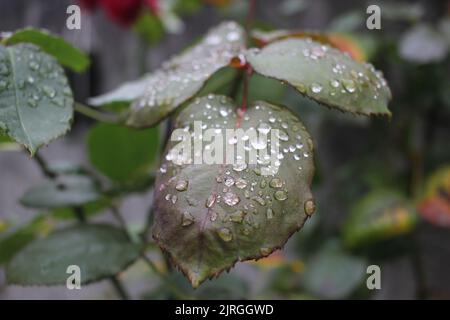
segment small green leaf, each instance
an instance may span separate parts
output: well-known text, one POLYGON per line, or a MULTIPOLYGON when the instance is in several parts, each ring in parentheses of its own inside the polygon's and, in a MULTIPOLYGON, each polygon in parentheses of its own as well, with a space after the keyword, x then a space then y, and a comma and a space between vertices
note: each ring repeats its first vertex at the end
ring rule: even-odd
POLYGON ((31 43, 41 48, 45 52, 56 58, 60 64, 73 70, 73 71, 80 72, 84 71, 90 64, 89 58, 81 51, 70 44, 60 37, 52 34, 47 30, 28 28, 15 31, 11 36, 6 39, 6 45, 13 45, 19 43, 31 43))
POLYGON ((81 283, 86 284, 112 276, 123 270, 139 257, 141 250, 141 246, 130 242, 126 234, 121 230, 109 225, 80 225, 55 232, 46 238, 35 241, 16 254, 6 267, 6 278, 9 283, 21 285, 61 285, 66 283, 68 277, 67 268, 71 265, 76 265, 80 267, 81 275, 81 283))
POLYGON ((355 204, 352 209, 349 217, 344 227, 344 240, 346 245, 353 248, 376 243, 409 233, 413 228, 417 219, 416 212, 413 205, 406 200, 402 195, 395 191, 389 190, 377 190, 368 194, 355 204))
POLYGON ((304 95, 322 104, 352 113, 367 115, 390 115, 387 105, 391 95, 381 72, 375 70, 371 64, 366 63, 362 64, 357 62, 341 51, 308 39, 301 39, 291 38, 274 42, 261 49, 251 49, 247 51, 246 56, 247 60, 257 72, 265 76, 277 79, 291 85, 304 95))
POLYGON ((159 141, 158 128, 154 128, 143 130, 135 130, 130 128, 114 125, 101 123, 93 127, 88 134, 88 141, 89 157, 92 164, 105 175, 114 180, 124 182, 128 180, 138 178, 147 171, 154 162, 159 148, 159 141))
POLYGON ((24 206, 35 208, 56 208, 74 206, 80 206, 99 199, 100 197, 99 191, 91 179, 85 176, 69 175, 59 177, 57 181, 49 181, 39 186, 33 187, 26 192, 20 201, 24 206))
POLYGON ((303 284, 309 292, 320 297, 330 299, 339 299, 347 297, 364 281, 366 273, 366 264, 364 260, 358 257, 350 255, 343 250, 338 241, 334 240, 330 240, 324 244, 317 254, 311 258, 306 267, 303 284))
POLYGON ((203 140, 200 133, 193 131, 194 121, 202 121, 202 125, 214 130, 226 144, 244 143, 249 153, 239 164, 236 157, 233 164, 223 164, 189 163, 179 151, 180 140, 169 141, 164 160, 159 171, 155 189, 155 215, 153 235, 158 244, 168 253, 174 262, 188 278, 193 286, 197 287, 206 279, 218 275, 224 270, 231 268, 236 262, 261 258, 282 247, 290 236, 302 227, 308 216, 314 212, 315 205, 310 188, 314 169, 312 140, 300 120, 287 109, 262 101, 254 102, 244 115, 237 115, 233 101, 226 97, 212 94, 195 100, 181 111, 175 122, 175 127, 186 133, 191 142, 191 149, 200 142, 202 155, 206 156, 216 150, 203 140), (270 147, 261 135, 257 137, 249 128, 257 128, 258 132, 275 136, 268 152, 276 157, 276 161, 268 161, 260 150, 270 147), (224 129, 243 129, 235 136, 227 137, 224 129), (247 156, 256 151, 259 160, 250 163, 247 156), (275 147, 276 136, 279 140, 279 151, 275 147), (196 133, 191 139, 192 132, 196 133))
POLYGON ((53 58, 49 56, 33 45, 29 44, 19 44, 9 47, 0 46, 0 129, 17 142, 25 146, 33 155, 39 147, 66 133, 70 128, 73 115, 73 100, 72 93, 63 70, 53 58))
POLYGON ((245 44, 244 30, 234 22, 225 22, 209 31, 200 43, 190 48, 182 54, 173 58, 164 64, 162 68, 149 75, 146 82, 147 89, 144 94, 131 105, 130 112, 126 124, 133 127, 152 127, 166 117, 183 103, 200 91, 205 83, 215 72, 229 64, 230 60, 241 52, 245 44))

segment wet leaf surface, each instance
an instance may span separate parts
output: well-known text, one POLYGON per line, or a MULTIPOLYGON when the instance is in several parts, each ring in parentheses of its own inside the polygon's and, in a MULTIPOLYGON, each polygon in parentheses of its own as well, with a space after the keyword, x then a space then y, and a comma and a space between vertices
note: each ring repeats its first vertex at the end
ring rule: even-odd
POLYGON ((234 22, 224 22, 208 32, 201 42, 188 49, 183 53, 164 63, 162 68, 148 76, 146 81, 146 89, 143 95, 132 104, 126 124, 135 127, 148 127, 156 124, 166 117, 179 106, 200 91, 206 80, 212 76, 215 72, 229 64, 231 58, 239 54, 245 45, 245 38, 243 29, 234 22))
POLYGON ((417 215, 414 206, 404 197, 396 191, 388 190, 381 190, 377 191, 372 191, 355 204, 344 227, 344 239, 346 244, 350 247, 358 247, 363 245, 372 244, 393 238, 397 236, 409 233, 414 227, 417 220, 417 215))
POLYGON ((158 244, 169 254, 173 261, 188 278, 193 286, 197 287, 207 278, 219 275, 223 270, 231 268, 236 262, 264 257, 283 245, 291 235, 302 227, 308 216, 314 213, 315 205, 310 189, 313 172, 313 147, 311 139, 303 125, 288 109, 260 101, 254 102, 244 115, 236 115, 234 102, 225 96, 210 95, 195 100, 180 113, 175 122, 175 128, 184 129, 186 142, 193 133, 191 148, 197 143, 203 141, 200 151, 204 156, 216 153, 206 137, 202 140, 197 132, 193 131, 194 120, 202 120, 203 129, 211 128, 224 135, 224 144, 233 148, 239 143, 254 153, 269 147, 261 138, 263 134, 275 141, 271 134, 275 134, 279 141, 279 151, 271 144, 268 150, 274 157, 275 161, 270 161, 259 152, 258 161, 249 163, 248 157, 231 164, 200 164, 190 163, 188 158, 179 152, 178 140, 169 142, 158 176, 155 189, 155 217, 153 235, 158 244), (227 136, 219 129, 234 129, 238 127, 244 130, 241 134, 227 136), (254 137, 245 133, 250 128, 255 128, 259 135, 254 137))
POLYGON ((291 85, 304 95, 324 105, 348 112, 365 115, 390 115, 387 105, 391 95, 381 72, 375 70, 371 64, 365 63, 359 63, 335 48, 307 39, 290 38, 274 42, 260 49, 251 49, 247 51, 246 58, 255 71, 265 76, 277 79, 291 85))
POLYGON ((71 265, 76 265, 80 267, 81 283, 85 284, 112 276, 123 270, 139 257, 141 250, 140 246, 129 241, 127 235, 121 230, 109 225, 81 225, 53 232, 50 236, 33 242, 13 257, 6 267, 6 275, 8 283, 22 285, 60 285, 65 284, 69 275, 66 268, 71 265))
POLYGON ((33 45, 29 44, 19 44, 9 47, 0 46, 0 129, 17 142, 24 145, 33 155, 39 147, 66 133, 70 128, 73 115, 73 100, 72 93, 63 70, 54 59, 43 52, 33 45))

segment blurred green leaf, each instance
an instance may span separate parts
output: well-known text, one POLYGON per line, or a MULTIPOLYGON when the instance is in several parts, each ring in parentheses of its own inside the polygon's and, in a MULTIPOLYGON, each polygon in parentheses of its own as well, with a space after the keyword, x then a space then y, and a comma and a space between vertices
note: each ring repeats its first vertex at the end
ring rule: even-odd
POLYGON ((19 43, 31 43, 41 48, 45 52, 55 57, 60 64, 77 72, 82 72, 89 66, 90 62, 89 58, 82 52, 67 42, 61 37, 51 34, 49 31, 41 29, 25 28, 15 32, 9 37, 5 41, 7 45, 11 45, 19 43))
POLYGON ((138 178, 147 173, 148 169, 155 163, 155 159, 159 149, 159 139, 158 128, 154 128, 143 130, 137 130, 125 127, 105 123, 101 123, 94 126, 89 132, 87 141, 90 161, 97 169, 108 177, 116 181, 124 182, 138 178))
POLYGON ((21 197, 20 202, 25 206, 35 208, 56 208, 65 207, 80 206, 93 201, 98 200, 101 196, 98 189, 92 180, 86 176, 72 175, 60 176, 57 180, 46 182, 40 185, 31 188, 21 197))
POLYGON ((125 233, 121 230, 109 225, 80 225, 57 231, 46 238, 35 241, 16 254, 6 267, 6 278, 9 283, 21 285, 60 285, 65 284, 68 277, 67 267, 71 265, 79 265, 81 272, 81 280, 83 284, 94 282, 114 275, 126 268, 139 257, 141 250, 140 245, 131 243, 125 233))
POLYGON ((303 281, 304 286, 310 293, 323 298, 332 299, 339 299, 347 297, 356 290, 359 285, 364 281, 366 273, 366 264, 364 260, 358 257, 349 254, 345 252, 337 240, 328 240, 322 247, 316 255, 307 263, 303 281))
POLYGON ((402 195, 397 192, 392 190, 383 189, 373 191, 365 196, 352 207, 350 215, 345 224, 343 233, 345 244, 352 248, 375 243, 409 233, 413 228, 417 220, 417 215, 412 203, 408 202, 402 195))
POLYGON ((140 16, 135 23, 133 27, 135 31, 145 39, 148 43, 153 45, 160 41, 164 34, 164 30, 160 20, 153 14, 149 12, 146 12, 140 16))

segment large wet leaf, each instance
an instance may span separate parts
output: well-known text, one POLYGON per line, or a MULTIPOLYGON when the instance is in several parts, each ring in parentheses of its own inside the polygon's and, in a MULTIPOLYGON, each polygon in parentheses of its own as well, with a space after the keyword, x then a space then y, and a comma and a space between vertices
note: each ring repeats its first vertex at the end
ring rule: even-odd
POLYGON ((72 175, 63 176, 54 181, 50 181, 31 188, 24 194, 20 201, 24 206, 35 208, 56 208, 76 206, 80 206, 99 199, 100 195, 99 191, 96 186, 90 178, 84 176, 72 175))
POLYGON ((52 34, 45 30, 41 30, 30 28, 27 28, 18 30, 5 40, 6 45, 11 45, 19 43, 31 43, 39 47, 47 53, 55 57, 61 65, 65 66, 77 72, 82 72, 89 66, 90 62, 88 57, 81 51, 70 44, 60 37, 52 34))
POLYGON ((332 299, 339 299, 347 297, 364 281, 366 268, 366 264, 364 260, 345 252, 338 241, 331 240, 324 244, 315 256, 307 263, 306 270, 304 274, 304 285, 309 292, 323 298, 332 299))
POLYGON ((93 165, 104 174, 110 178, 119 182, 123 182, 142 177, 154 162, 157 152, 159 144, 158 129, 154 128, 143 130, 137 130, 121 126, 109 124, 98 124, 91 129, 88 136, 88 141, 89 157, 93 165))
POLYGON ((0 46, 0 127, 10 138, 25 146, 33 155, 39 147, 64 134, 69 130, 73 115, 73 100, 72 93, 63 70, 53 58, 31 44, 19 44, 9 47, 0 46))
MULTIPOLYGON (((242 128, 246 133, 228 135, 223 137, 224 144, 230 148, 242 145, 248 151, 240 160, 223 164, 222 157, 214 164, 198 164, 190 162, 186 155, 180 154, 177 138, 168 144, 164 161, 159 172, 155 189, 155 219, 153 235, 158 244, 169 254, 173 261, 188 278, 193 286, 197 287, 207 278, 219 275, 223 270, 231 268, 237 261, 261 258, 282 247, 290 236, 302 227, 307 217, 314 212, 315 206, 310 187, 313 174, 313 148, 311 138, 298 118, 287 109, 261 101, 254 102, 245 114, 236 115, 234 102, 223 96, 210 95, 195 100, 180 113, 175 122, 175 128, 186 130, 185 142, 189 140, 195 120, 203 122, 196 127, 214 129, 214 141, 225 134, 223 129, 242 128), (258 161, 249 161, 248 155, 257 151, 258 161), (248 128, 256 128, 258 136, 252 136, 248 128), (263 135, 267 135, 274 144, 265 142, 263 135), (274 157, 270 160, 264 156, 264 150, 274 157), (277 151, 276 140, 280 140, 277 151)), ((194 153, 205 156, 219 152, 208 141, 208 134, 206 130, 203 134, 195 133, 189 152, 198 143, 204 143, 194 153)))
POLYGON ((409 202, 399 193, 391 190, 381 190, 377 191, 372 191, 355 204, 352 209, 349 218, 344 227, 344 239, 346 244, 350 247, 357 247, 368 244, 372 244, 409 233, 413 228, 417 219, 417 215, 414 206, 409 202))
POLYGON ((156 71, 147 77, 146 84, 147 88, 142 96, 133 103, 126 123, 130 126, 137 127, 148 127, 156 124, 167 116, 201 89, 208 78, 212 76, 215 72, 229 64, 231 58, 239 54, 245 45, 245 38, 243 29, 234 22, 225 22, 209 31, 202 41, 182 54, 173 58, 164 64, 162 68, 156 71))
POLYGON ((418 205, 418 209, 422 217, 432 224, 444 227, 450 227, 450 166, 444 166, 433 173, 429 178, 427 182, 424 195, 418 205))
POLYGON ((69 265, 76 265, 80 267, 81 275, 81 283, 88 283, 106 278, 116 274, 124 269, 139 257, 141 250, 140 245, 130 242, 127 235, 121 230, 109 225, 81 225, 55 232, 46 238, 35 241, 16 254, 6 267, 6 275, 8 283, 23 285, 60 285, 65 284, 69 275, 66 271, 69 265))
POLYGON ((381 72, 375 70, 371 64, 357 62, 342 52, 329 46, 307 39, 298 39, 292 38, 274 42, 261 49, 251 49, 247 51, 246 56, 247 60, 257 72, 265 76, 275 78, 291 85, 304 95, 330 107, 353 113, 367 115, 390 115, 387 105, 391 95, 381 72))

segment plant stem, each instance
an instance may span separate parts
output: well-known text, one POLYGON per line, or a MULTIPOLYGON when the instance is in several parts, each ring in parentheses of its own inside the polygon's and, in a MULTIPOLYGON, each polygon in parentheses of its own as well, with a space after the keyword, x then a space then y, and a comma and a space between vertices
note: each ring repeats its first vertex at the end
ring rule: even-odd
POLYGON ((130 300, 130 298, 125 288, 121 282, 117 277, 118 276, 112 276, 110 279, 110 281, 113 286, 118 294, 122 300, 130 300))
POLYGON ((246 18, 245 29, 248 37, 251 30, 255 14, 256 4, 256 0, 249 0, 248 2, 248 6, 246 18))
POLYGON ((55 179, 57 176, 57 174, 53 172, 49 169, 47 164, 43 158, 41 157, 39 153, 36 153, 33 158, 36 162, 40 168, 42 173, 48 178, 51 179, 55 179))
POLYGON ((97 121, 102 122, 113 124, 118 124, 120 123, 120 119, 117 115, 109 113, 101 112, 86 106, 82 104, 77 102, 76 104, 75 102, 75 110, 80 113, 84 115, 97 121))
MULTIPOLYGON (((35 161, 39 166, 44 175, 50 179, 54 180, 58 175, 47 168, 49 167, 46 162, 37 152, 34 157, 35 161)), ((116 275, 109 277, 111 283, 116 290, 118 295, 124 300, 128 300, 129 296, 126 291, 124 287, 119 280, 116 275)), ((81 223, 87 223, 87 221, 84 210, 81 206, 75 206, 72 208, 77 220, 81 223)))

